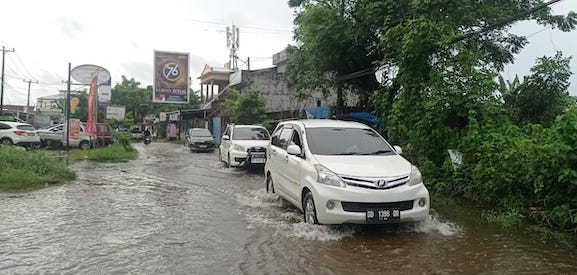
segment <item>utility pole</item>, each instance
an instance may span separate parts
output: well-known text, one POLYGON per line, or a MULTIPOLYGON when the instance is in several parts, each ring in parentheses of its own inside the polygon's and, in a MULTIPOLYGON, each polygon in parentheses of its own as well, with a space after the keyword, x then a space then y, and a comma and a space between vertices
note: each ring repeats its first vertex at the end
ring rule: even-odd
POLYGON ((0 114, 4 113, 3 112, 3 101, 4 91, 4 87, 5 73, 4 75, 5 67, 5 56, 6 52, 13 52, 15 51, 14 48, 11 50, 6 50, 4 46, 2 46, 2 59, 1 76, 2 78, 0 86, 0 114))
POLYGON ((30 97, 31 83, 38 83, 38 81, 28 80, 23 80, 23 81, 28 83, 28 93, 27 97, 26 112, 26 122, 29 123, 29 107, 30 97))

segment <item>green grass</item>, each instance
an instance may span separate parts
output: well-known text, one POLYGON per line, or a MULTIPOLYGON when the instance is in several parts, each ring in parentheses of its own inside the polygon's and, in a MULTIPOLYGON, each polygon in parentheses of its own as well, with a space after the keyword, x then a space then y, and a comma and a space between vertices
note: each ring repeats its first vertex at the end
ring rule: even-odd
POLYGON ((43 186, 48 183, 57 183, 71 180, 76 178, 76 174, 64 164, 59 161, 55 158, 47 155, 43 152, 34 150, 26 151, 16 147, 6 146, 0 146, 0 191, 12 191, 30 188, 37 188, 43 186))
POLYGON ((130 146, 125 149, 121 143, 115 143, 109 146, 99 147, 93 149, 87 150, 72 150, 70 153, 70 158, 74 160, 87 159, 93 161, 110 163, 125 162, 136 159, 139 153, 130 146))

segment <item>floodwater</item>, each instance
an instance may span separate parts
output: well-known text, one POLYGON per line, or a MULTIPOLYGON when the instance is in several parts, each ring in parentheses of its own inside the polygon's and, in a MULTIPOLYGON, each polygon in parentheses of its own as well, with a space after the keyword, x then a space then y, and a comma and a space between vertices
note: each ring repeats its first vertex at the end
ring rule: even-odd
POLYGON ((149 145, 135 144, 140 153, 139 160, 121 164, 96 164, 85 161, 71 165, 80 177, 74 182, 33 191, 0 194, 0 274, 315 274, 577 274, 577 260, 574 251, 568 251, 532 238, 511 236, 467 217, 448 218, 433 211, 428 221, 412 226, 316 226, 303 223, 301 214, 296 208, 286 207, 266 192, 262 173, 248 173, 240 169, 223 167, 215 153, 192 153, 181 145, 155 142, 149 145))

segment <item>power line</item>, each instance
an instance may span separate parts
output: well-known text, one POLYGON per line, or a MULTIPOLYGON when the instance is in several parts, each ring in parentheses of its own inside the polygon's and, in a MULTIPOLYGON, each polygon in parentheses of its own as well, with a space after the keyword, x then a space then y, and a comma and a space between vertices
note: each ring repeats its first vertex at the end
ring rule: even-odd
MULTIPOLYGON (((249 29, 263 30, 267 31, 282 32, 287 32, 289 33, 293 31, 289 30, 276 28, 269 28, 257 26, 245 25, 241 25, 235 24, 235 26, 244 28, 249 29)), ((188 19, 184 19, 187 21, 209 24, 221 26, 228 26, 228 24, 218 23, 220 22, 208 21, 204 20, 188 19)))
POLYGON ((487 26, 480 29, 472 32, 466 33, 452 40, 451 43, 454 43, 471 38, 471 37, 479 35, 496 29, 510 24, 541 9, 545 8, 562 0, 552 0, 542 4, 513 16, 492 25, 487 26))
MULTIPOLYGON (((562 0, 552 0, 538 6, 520 13, 493 25, 484 27, 479 30, 464 34, 452 40, 450 43, 455 43, 484 33, 510 24, 522 18, 539 10, 547 7, 562 0)), ((338 77, 338 80, 347 80, 366 75, 373 73, 381 67, 372 67, 368 68, 348 74, 344 75, 338 77)), ((542 30, 536 33, 544 31, 542 30)), ((537 34, 535 33, 530 36, 537 34)))
POLYGON ((19 55, 16 51, 15 53, 16 57, 24 69, 25 71, 31 79, 32 78, 37 79, 34 75, 30 73, 30 72, 24 64, 19 56, 19 55))

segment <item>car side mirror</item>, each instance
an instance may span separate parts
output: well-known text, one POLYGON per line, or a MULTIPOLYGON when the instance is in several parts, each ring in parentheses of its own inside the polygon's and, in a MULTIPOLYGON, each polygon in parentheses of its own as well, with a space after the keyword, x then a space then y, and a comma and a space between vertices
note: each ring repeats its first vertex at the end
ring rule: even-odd
POLYGON ((230 140, 230 137, 227 135, 225 135, 221 138, 224 140, 230 140))
POLYGON ((394 148, 394 149, 397 153, 398 154, 400 155, 403 154, 402 148, 400 146, 396 145, 392 147, 394 148))
POLYGON ((289 155, 293 155, 300 156, 302 152, 300 147, 296 145, 292 144, 287 147, 287 152, 289 155))

